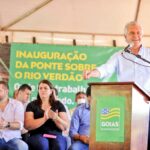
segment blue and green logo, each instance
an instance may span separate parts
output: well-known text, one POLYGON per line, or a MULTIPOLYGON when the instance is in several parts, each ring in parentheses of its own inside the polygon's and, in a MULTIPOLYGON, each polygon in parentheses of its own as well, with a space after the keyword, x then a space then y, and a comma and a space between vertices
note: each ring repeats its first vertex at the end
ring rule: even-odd
POLYGON ((101 124, 100 124, 102 131, 103 129, 106 130, 119 130, 120 122, 120 108, 114 107, 116 108, 102 108, 100 111, 100 116, 101 124))
POLYGON ((101 97, 97 97, 96 104, 96 141, 104 141, 119 142, 123 142, 124 140, 124 128, 125 110, 125 97, 121 96, 99 96, 101 97))

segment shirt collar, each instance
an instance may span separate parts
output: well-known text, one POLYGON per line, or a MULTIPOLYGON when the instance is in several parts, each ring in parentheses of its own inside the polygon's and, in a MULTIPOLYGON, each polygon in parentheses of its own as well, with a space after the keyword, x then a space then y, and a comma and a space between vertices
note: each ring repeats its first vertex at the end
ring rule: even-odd
POLYGON ((85 103, 85 108, 90 109, 90 105, 87 103, 85 103))
MULTIPOLYGON (((141 54, 142 53, 144 48, 142 44, 141 43, 140 48, 138 54, 141 54)), ((131 52, 130 47, 128 50, 131 52)), ((128 46, 129 46, 129 45, 128 44, 128 46)))
POLYGON ((141 55, 143 53, 144 49, 144 48, 142 44, 139 50, 139 53, 137 53, 141 55))

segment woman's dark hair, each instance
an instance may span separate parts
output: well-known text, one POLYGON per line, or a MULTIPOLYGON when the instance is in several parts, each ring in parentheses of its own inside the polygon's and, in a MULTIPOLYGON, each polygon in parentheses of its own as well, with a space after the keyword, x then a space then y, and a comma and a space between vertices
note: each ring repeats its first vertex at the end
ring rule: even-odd
POLYGON ((58 91, 54 86, 53 90, 54 88, 56 96, 58 96, 58 91))
MULTIPOLYGON (((54 88, 53 84, 49 81, 44 79, 45 80, 41 80, 38 85, 38 89, 39 89, 39 85, 42 83, 46 84, 51 88, 49 89, 53 89, 54 88)), ((49 101, 50 105, 54 105, 52 104, 56 101, 54 96, 53 91, 49 98, 49 101)), ((42 104, 42 101, 39 95, 39 92, 37 96, 38 103, 41 107, 42 104)))

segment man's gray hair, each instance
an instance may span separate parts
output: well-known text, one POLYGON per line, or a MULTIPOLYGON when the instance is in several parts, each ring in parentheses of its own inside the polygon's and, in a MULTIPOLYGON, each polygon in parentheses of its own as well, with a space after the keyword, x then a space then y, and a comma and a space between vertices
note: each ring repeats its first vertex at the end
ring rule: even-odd
POLYGON ((132 21, 130 22, 125 25, 124 32, 125 36, 128 32, 128 28, 131 26, 132 26, 136 25, 141 27, 141 31, 143 35, 143 30, 140 24, 136 21, 132 21))

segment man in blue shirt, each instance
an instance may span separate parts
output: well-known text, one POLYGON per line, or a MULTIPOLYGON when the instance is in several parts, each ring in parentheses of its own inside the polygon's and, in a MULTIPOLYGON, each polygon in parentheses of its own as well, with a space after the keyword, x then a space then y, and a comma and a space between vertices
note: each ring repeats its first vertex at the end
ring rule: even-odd
POLYGON ((71 121, 70 129, 69 133, 72 139, 72 144, 70 148, 68 149, 71 150, 88 150, 89 148, 89 138, 90 122, 90 109, 91 93, 91 89, 92 88, 88 87, 86 92, 87 98, 87 102, 88 103, 82 104, 76 108, 76 109, 73 114, 71 121))
POLYGON ((81 91, 80 91, 76 93, 75 97, 75 101, 77 104, 77 106, 72 109, 70 109, 70 112, 71 115, 72 117, 73 113, 77 107, 84 103, 86 103, 86 98, 87 100, 86 95, 86 93, 85 93, 81 91))
POLYGON ((96 68, 95 70, 89 71, 85 70, 83 75, 84 79, 89 79, 90 77, 94 77, 105 78, 110 76, 115 72, 117 75, 118 81, 122 81, 123 82, 127 81, 134 82, 145 90, 150 93, 150 49, 148 48, 144 48, 142 44, 142 40, 143 32, 142 27, 136 22, 129 22, 125 27, 125 38, 128 45, 123 51, 120 51, 114 54, 106 63, 101 66, 96 68), (142 60, 145 59, 146 61, 142 60))

